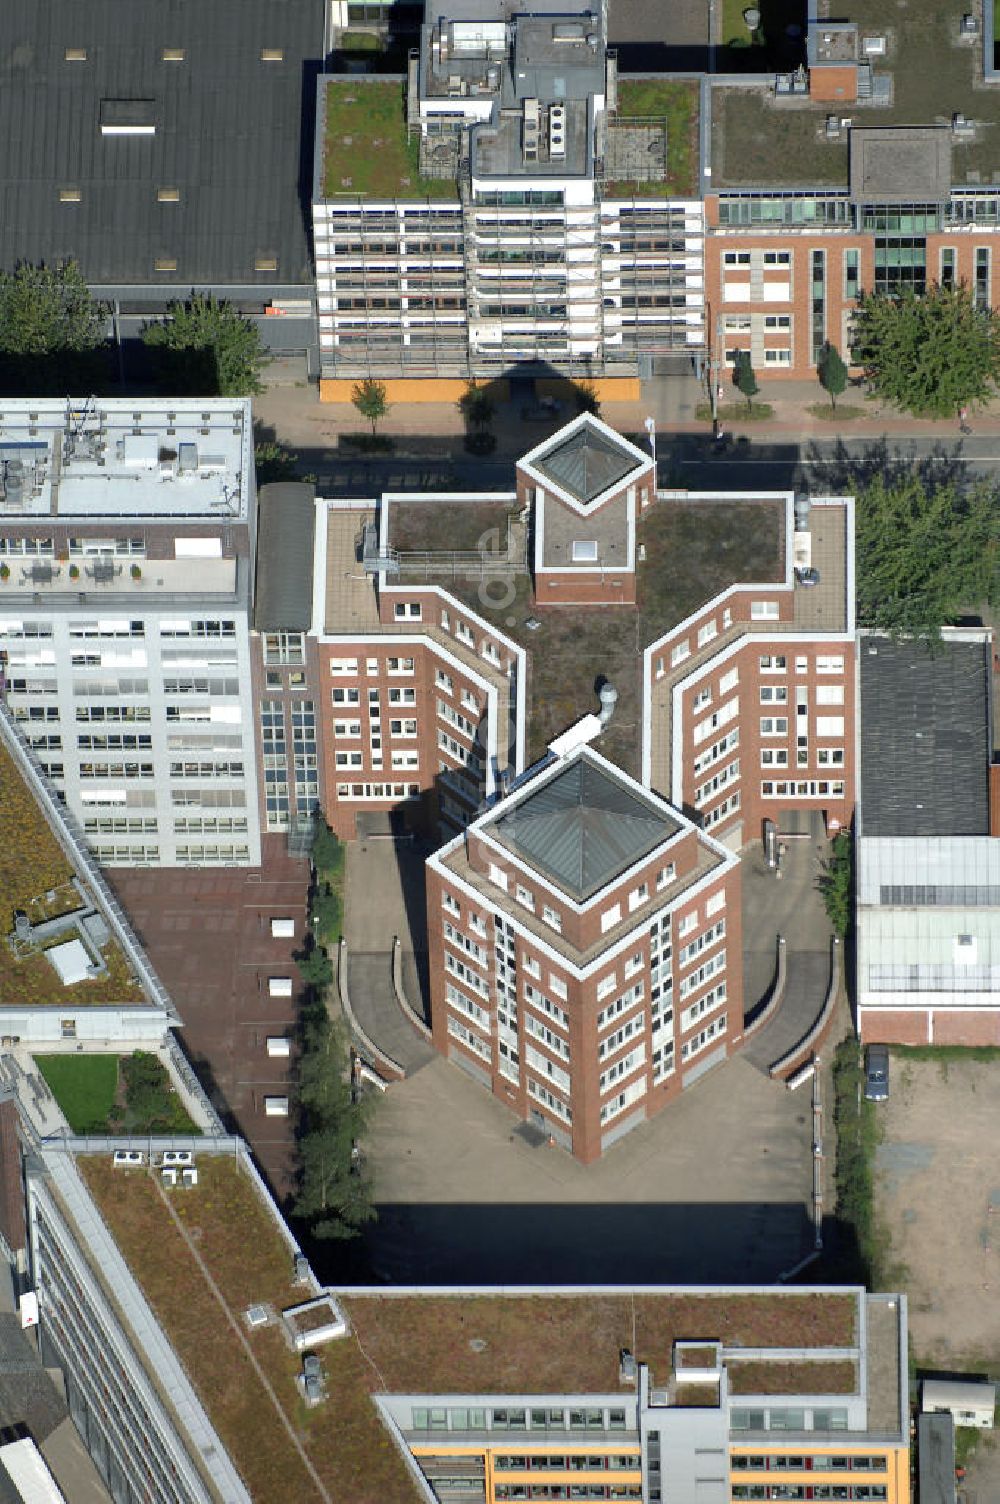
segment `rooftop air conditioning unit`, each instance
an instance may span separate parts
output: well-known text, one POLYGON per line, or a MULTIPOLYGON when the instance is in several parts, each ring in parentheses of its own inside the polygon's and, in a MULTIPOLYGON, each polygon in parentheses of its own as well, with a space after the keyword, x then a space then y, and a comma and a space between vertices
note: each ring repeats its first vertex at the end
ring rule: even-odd
POLYGON ((173 1188, 177 1186, 178 1180, 178 1173, 177 1169, 170 1167, 164 1167, 161 1171, 161 1181, 164 1187, 173 1188))
POLYGON ((863 51, 867 57, 884 56, 887 50, 887 40, 884 35, 866 36, 862 43, 863 51))
POLYGON ((551 159, 564 159, 566 154, 565 130, 566 122, 566 114, 564 105, 553 104, 549 110, 549 154, 551 159))

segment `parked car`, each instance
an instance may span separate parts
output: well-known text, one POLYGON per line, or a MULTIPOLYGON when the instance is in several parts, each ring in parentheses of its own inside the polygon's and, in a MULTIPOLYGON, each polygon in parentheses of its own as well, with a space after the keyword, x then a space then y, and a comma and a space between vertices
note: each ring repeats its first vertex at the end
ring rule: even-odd
POLYGON ((880 1102, 889 1098, 889 1051, 885 1045, 871 1045, 866 1048, 865 1069, 865 1094, 867 1101, 880 1102))

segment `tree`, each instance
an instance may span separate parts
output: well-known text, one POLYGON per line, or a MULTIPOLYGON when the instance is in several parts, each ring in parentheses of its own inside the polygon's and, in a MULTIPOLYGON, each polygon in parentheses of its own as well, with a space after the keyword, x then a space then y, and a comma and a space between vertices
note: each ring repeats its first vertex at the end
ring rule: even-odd
POLYGON ((908 289, 898 296, 879 293, 864 295, 856 311, 852 330, 854 362, 863 366, 866 379, 877 395, 922 418, 954 416, 966 404, 988 402, 994 393, 1000 373, 1000 324, 993 309, 977 307, 967 285, 948 287, 934 286, 921 296, 908 289))
POLYGON ((369 1117, 369 1099, 357 1098, 350 1078, 349 1049, 343 1027, 332 1022, 322 999, 312 999, 304 1006, 300 1026, 301 1051, 298 1092, 300 1112, 298 1145, 299 1157, 298 1189, 294 1205, 296 1215, 306 1220, 313 1236, 320 1239, 357 1237, 362 1226, 374 1216, 370 1182, 365 1172, 359 1148, 369 1117))
POLYGON ((171 394, 205 396, 251 396, 263 391, 261 374, 267 360, 257 325, 241 315, 231 304, 193 291, 189 299, 168 305, 166 320, 148 323, 142 330, 143 341, 153 354, 162 385, 171 394))
POLYGON ((466 422, 480 432, 486 429, 492 420, 495 412, 494 404, 486 387, 475 380, 470 380, 457 404, 466 422))
POLYGON ((331 984, 333 979, 333 966, 327 951, 321 944, 315 944, 295 953, 293 958, 303 979, 310 988, 321 991, 331 984))
POLYGON ((734 385, 747 399, 749 411, 752 407, 752 399, 759 393, 759 388, 753 368, 751 356, 749 351, 737 351, 733 374, 734 385))
POLYGON ((821 349, 817 370, 818 377, 821 385, 830 397, 832 406, 835 410, 837 397, 843 393, 846 388, 848 379, 848 369, 836 346, 827 341, 821 349))
POLYGON ((102 349, 106 344, 107 309, 93 298, 77 263, 70 261, 58 266, 19 264, 13 272, 0 274, 0 380, 5 388, 23 392, 88 391, 98 386, 104 362, 102 349))
POLYGON ((588 413, 594 416, 600 416, 600 401, 594 383, 587 381, 574 382, 574 394, 578 413, 588 413))
POLYGON ((853 879, 853 853, 852 840, 849 832, 842 830, 834 837, 831 847, 831 854, 818 881, 818 886, 823 898, 828 918, 835 934, 842 939, 846 936, 852 917, 853 879))
POLYGON ((1000 499, 991 483, 981 480, 967 486, 953 479, 933 486, 916 474, 902 473, 892 476, 879 475, 859 490, 857 501, 857 611, 860 624, 885 630, 893 634, 937 638, 943 626, 969 607, 1000 604, 1000 499))
POLYGON ((387 393, 385 384, 371 378, 367 378, 354 386, 352 393, 352 403, 363 417, 371 423, 372 437, 375 438, 377 423, 388 414, 390 406, 387 400, 387 393))
POLYGON ((298 479, 298 456, 275 440, 262 440, 255 443, 254 453, 257 483, 258 487, 273 483, 285 481, 294 481, 298 479))

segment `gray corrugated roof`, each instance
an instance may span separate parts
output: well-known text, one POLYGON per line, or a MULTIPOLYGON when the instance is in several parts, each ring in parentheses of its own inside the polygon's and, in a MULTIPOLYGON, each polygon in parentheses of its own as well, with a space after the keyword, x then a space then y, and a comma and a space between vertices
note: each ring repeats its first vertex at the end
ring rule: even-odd
POLYGON ((311 624, 315 522, 315 487, 304 483, 284 482, 262 486, 258 498, 257 567, 254 609, 255 630, 307 630, 311 624))
POLYGON ((612 443, 608 438, 585 425, 534 462, 538 471, 552 479, 557 485, 581 502, 588 503, 621 480, 636 468, 635 455, 612 443))
POLYGON ((869 637, 862 640, 860 666, 861 834, 868 836, 988 835, 989 831, 988 767, 990 756, 988 720, 988 650, 985 644, 947 641, 932 649, 922 642, 869 637))
POLYGON ((306 66, 322 53, 323 6, 314 0, 175 0, 159 4, 120 0, 7 0, 0 10, 0 137, 4 145, 0 177, 0 265, 75 257, 92 283, 147 283, 155 279, 154 258, 176 258, 178 268, 163 279, 172 283, 308 284, 311 280, 308 242, 299 185, 310 181, 310 128, 302 109, 312 110, 314 90, 306 66), (154 136, 101 136, 102 101, 149 100, 154 136), (257 256, 276 256, 278 270, 255 272, 257 256), (158 203, 159 188, 179 188, 180 202, 158 203), (60 188, 80 188, 80 203, 60 203, 60 188), (284 49, 282 62, 261 62, 263 48, 284 49), (164 62, 162 52, 183 48, 184 61, 164 62), (85 49, 86 61, 66 61, 66 49, 85 49))
POLYGON ((495 832, 527 862, 552 879, 578 902, 591 896, 671 836, 679 827, 675 820, 587 759, 584 753, 495 822, 495 832))

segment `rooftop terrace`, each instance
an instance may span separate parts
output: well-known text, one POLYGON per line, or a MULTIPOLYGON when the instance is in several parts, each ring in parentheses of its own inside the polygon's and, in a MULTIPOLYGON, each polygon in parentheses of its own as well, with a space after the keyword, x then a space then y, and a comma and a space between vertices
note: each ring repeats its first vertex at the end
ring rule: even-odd
POLYGON ((619 694, 614 717, 600 740, 599 751, 633 776, 638 774, 640 733, 640 680, 643 649, 729 585, 744 581, 762 582, 784 580, 784 502, 720 502, 705 506, 696 501, 659 500, 637 526, 637 543, 646 547, 645 561, 637 564, 638 607, 569 607, 537 611, 528 576, 517 577, 515 600, 497 609, 480 599, 476 581, 450 580, 446 588, 464 600, 486 620, 526 648, 530 656, 528 692, 528 761, 538 760, 554 737, 596 706, 595 673, 611 680, 619 694))
POLYGON ((854 127, 874 127, 949 124, 957 111, 965 115, 974 128, 970 138, 953 140, 953 185, 991 184, 1000 168, 1000 90, 983 85, 981 47, 958 42, 960 17, 971 8, 963 1, 909 0, 904 11, 896 0, 846 0, 835 7, 836 20, 857 22, 863 35, 885 35, 888 53, 872 60, 875 75, 892 75, 892 103, 887 107, 801 101, 776 103, 770 88, 714 88, 713 97, 712 182, 717 187, 848 186, 848 149, 846 133, 833 143, 825 139, 825 119, 831 111, 851 119, 854 127))
POLYGON ((325 117, 324 150, 320 181, 322 195, 333 200, 345 196, 378 199, 413 198, 458 199, 456 184, 452 180, 423 178, 419 170, 417 133, 408 139, 406 123, 406 90, 400 80, 384 81, 340 77, 325 84, 325 117))
POLYGON ((78 912, 82 916, 92 911, 91 894, 74 881, 78 876, 50 824, 7 747, 0 740, 0 1007, 137 1005, 148 1000, 122 948, 114 938, 107 938, 102 945, 89 947, 93 956, 98 949, 106 970, 99 976, 64 985, 44 951, 77 938, 77 927, 68 927, 58 934, 42 934, 34 944, 12 949, 8 939, 15 927, 14 913, 20 910, 34 927, 78 912))

